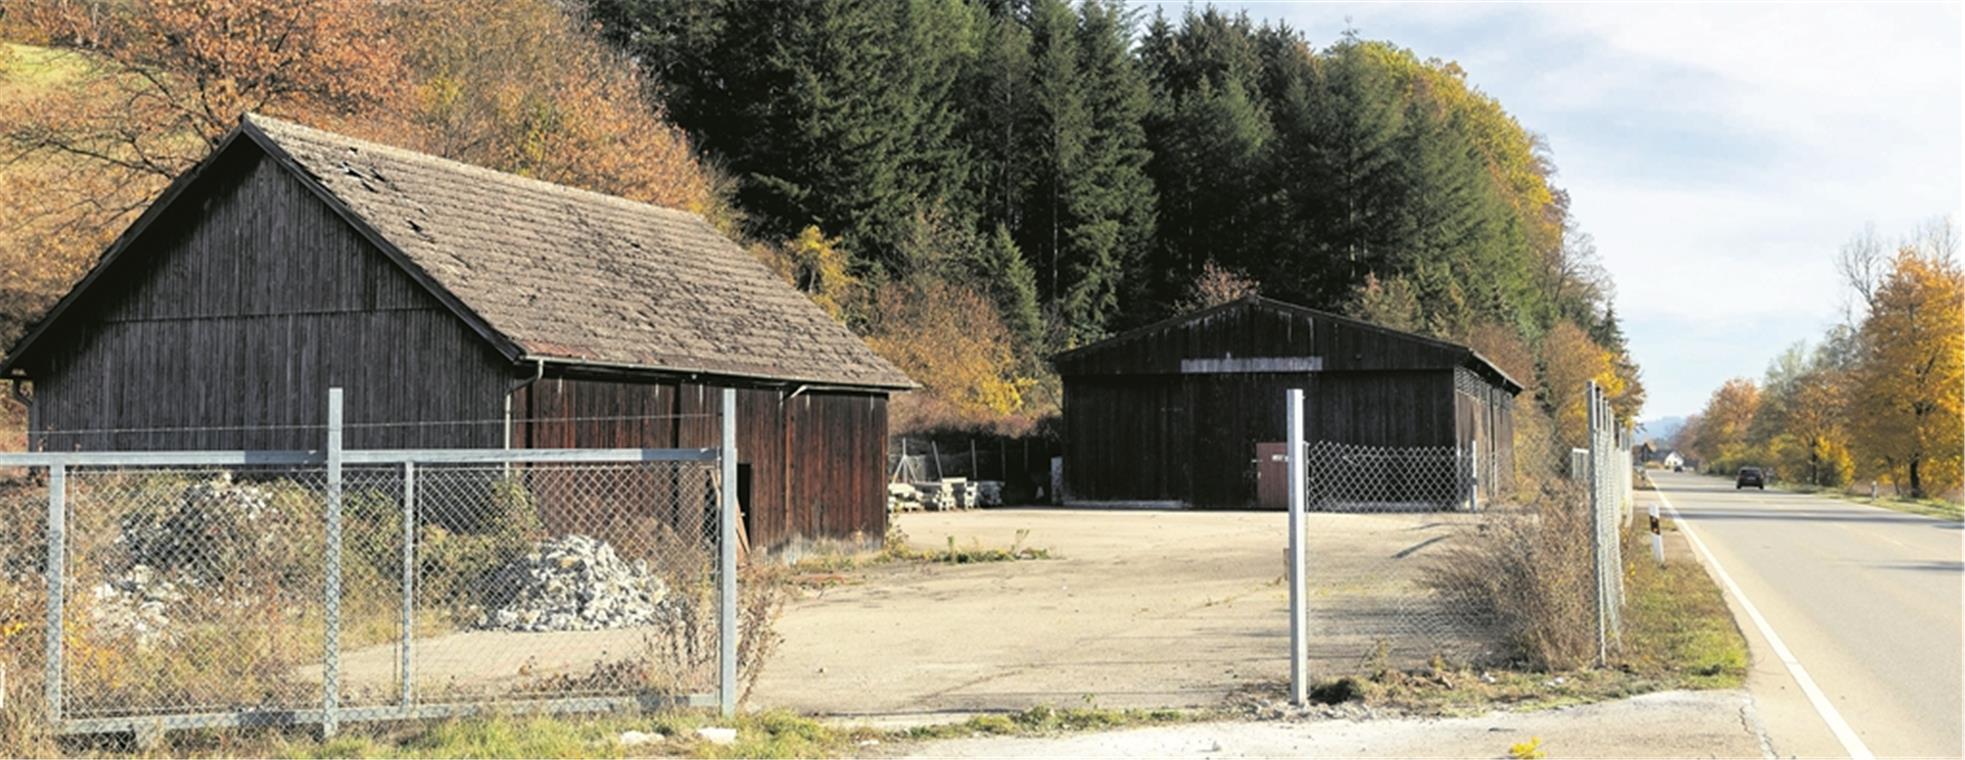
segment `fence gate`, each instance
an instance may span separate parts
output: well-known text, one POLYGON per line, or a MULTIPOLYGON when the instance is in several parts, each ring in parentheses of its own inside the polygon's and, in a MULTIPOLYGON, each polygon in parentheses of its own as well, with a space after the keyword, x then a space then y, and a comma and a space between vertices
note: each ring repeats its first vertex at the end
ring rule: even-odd
POLYGON ((733 710, 736 695, 734 393, 724 390, 722 447, 701 449, 345 450, 340 447, 340 390, 331 390, 325 446, 317 451, 67 452, 0 454, 0 465, 45 473, 47 508, 45 700, 51 725, 58 733, 155 732, 176 728, 317 724, 330 735, 340 722, 445 717, 482 711, 569 712, 686 705, 733 710))

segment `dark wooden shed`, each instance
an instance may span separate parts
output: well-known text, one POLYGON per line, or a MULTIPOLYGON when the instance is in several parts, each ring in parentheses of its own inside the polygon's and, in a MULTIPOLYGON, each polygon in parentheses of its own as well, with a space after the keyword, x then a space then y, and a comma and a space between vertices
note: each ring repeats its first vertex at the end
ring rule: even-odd
POLYGON ((888 395, 914 386, 910 379, 697 215, 541 182, 251 115, 214 153, 177 181, 106 252, 97 266, 11 349, 0 369, 17 384, 31 380, 29 441, 36 449, 317 448, 327 387, 345 388, 349 447, 714 447, 718 442, 720 389, 738 388, 739 489, 751 544, 767 550, 811 538, 880 540, 884 533, 888 395))
POLYGON ((1490 491, 1506 486, 1505 475, 1512 472, 1512 401, 1521 385, 1467 347, 1265 298, 1251 297, 1153 324, 1054 357, 1064 384, 1064 494, 1070 502, 1168 502, 1205 507, 1248 507, 1257 505, 1257 445, 1285 440, 1285 390, 1305 389, 1305 440, 1391 447, 1480 447, 1490 491))

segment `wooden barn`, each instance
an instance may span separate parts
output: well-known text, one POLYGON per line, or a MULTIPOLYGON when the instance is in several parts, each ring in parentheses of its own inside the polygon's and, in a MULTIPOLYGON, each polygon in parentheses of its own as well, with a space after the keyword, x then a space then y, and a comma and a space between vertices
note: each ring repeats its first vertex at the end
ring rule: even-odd
POLYGON ((750 543, 766 550, 813 538, 881 540, 886 526, 884 483, 888 394, 913 387, 911 380, 699 216, 505 174, 251 115, 212 154, 175 183, 109 248, 96 267, 14 346, 0 367, 29 405, 29 445, 39 449, 317 449, 327 387, 345 388, 348 447, 713 447, 718 445, 721 388, 738 388, 739 490, 750 543))
POLYGON ((1489 492, 1503 487, 1512 467, 1512 401, 1522 385, 1467 347, 1265 298, 1250 297, 1133 330, 1054 357, 1063 385, 1063 467, 1065 499, 1074 502, 1148 502, 1203 507, 1257 507, 1258 446, 1278 446, 1286 435, 1285 390, 1305 389, 1305 440, 1391 447, 1480 447, 1489 492))

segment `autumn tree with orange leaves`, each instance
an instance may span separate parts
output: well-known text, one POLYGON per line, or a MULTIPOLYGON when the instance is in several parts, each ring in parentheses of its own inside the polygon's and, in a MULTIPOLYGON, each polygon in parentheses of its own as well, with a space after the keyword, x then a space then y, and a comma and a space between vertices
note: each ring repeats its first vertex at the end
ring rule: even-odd
POLYGON ((1965 275, 1956 261, 1907 246, 1899 250, 1875 292, 1869 314, 1861 329, 1861 357, 1856 372, 1852 427, 1861 469, 1884 475, 1906 495, 1917 499, 1959 487, 1961 454, 1965 449, 1965 302, 1965 275))
POLYGON ((1848 323, 1834 326, 1811 352, 1804 343, 1790 348, 1772 362, 1761 386, 1736 378, 1715 392, 1689 437, 1693 449, 1712 471, 1729 472, 1739 466, 1772 466, 1776 479, 1803 486, 1845 487, 1874 482, 1905 498, 1958 498, 1965 455, 1965 270, 1957 260, 1958 238, 1950 219, 1928 223, 1893 249, 1869 228, 1844 246, 1835 262, 1849 293, 1848 323))
POLYGON ((0 343, 8 342, 92 263, 96 255, 172 180, 209 153, 246 112, 258 112, 537 178, 728 219, 711 175, 696 162, 686 139, 642 97, 643 81, 561 4, 543 0, 392 4, 361 0, 163 0, 141 3, 76 0, 16 0, 0 19, 0 38, 36 44, 35 86, 0 84, 0 203, 9 213, 0 223, 0 272, 8 276, 0 297, 0 343))
POLYGON ((1712 463, 1714 467, 1729 469, 1740 464, 1755 464, 1751 457, 1749 431, 1761 405, 1761 390, 1753 381, 1745 378, 1735 378, 1727 381, 1713 393, 1700 416, 1700 423, 1691 444, 1693 452, 1698 459, 1712 463))

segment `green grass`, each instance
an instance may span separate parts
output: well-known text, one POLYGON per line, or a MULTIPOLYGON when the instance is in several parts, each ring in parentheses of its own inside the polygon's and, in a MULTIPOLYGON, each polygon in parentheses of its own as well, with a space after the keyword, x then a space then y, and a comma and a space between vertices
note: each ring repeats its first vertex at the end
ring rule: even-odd
POLYGON ((1024 546, 1029 531, 1019 530, 1013 543, 1007 547, 984 546, 976 539, 968 545, 960 545, 953 536, 946 537, 946 548, 919 549, 910 544, 907 535, 897 528, 891 528, 880 550, 876 552, 829 552, 812 554, 801 558, 789 566, 793 573, 802 575, 840 573, 880 565, 900 563, 933 564, 965 564, 1050 559, 1054 558, 1050 549, 1024 546))
MULTIPOLYGON (((784 711, 749 713, 727 720, 701 711, 645 715, 547 716, 497 715, 416 723, 348 725, 335 739, 320 742, 303 729, 172 733, 151 753, 161 756, 344 758, 598 758, 645 757, 746 758, 834 757, 856 754, 880 745, 967 737, 1037 735, 1167 724, 1202 719, 1211 713, 1175 710, 1115 710, 1088 706, 1069 708, 1038 707, 1019 712, 978 716, 964 721, 896 730, 838 726, 784 711), (704 727, 735 727, 738 739, 731 745, 716 745, 700 738, 695 731, 704 727), (627 747, 619 739, 627 731, 661 735, 660 740, 627 747)), ((97 747, 94 753, 114 753, 113 748, 97 747)))
POLYGON ((919 727, 896 732, 896 737, 911 740, 927 740, 959 738, 981 735, 1009 736, 1107 730, 1195 721, 1211 717, 1211 712, 1166 709, 1112 709, 1093 707, 1058 708, 1039 706, 1020 712, 977 716, 961 722, 919 727))
POLYGON ((892 733, 866 728, 839 728, 789 712, 748 713, 728 720, 707 713, 615 714, 587 716, 486 716, 426 722, 345 725, 339 736, 322 742, 302 729, 279 731, 235 731, 223 734, 172 733, 156 751, 163 756, 186 756, 336 758, 617 758, 621 757, 770 758, 837 756, 856 750, 863 741, 892 739, 892 733), (701 738, 695 731, 705 727, 729 727, 737 730, 736 743, 719 746, 701 738), (660 736, 658 740, 629 746, 620 740, 629 731, 660 736))
POLYGON ((14 43, 0 43, 4 50, 0 50, 0 97, 38 92, 57 87, 88 73, 90 65, 87 58, 74 52, 14 43))
POLYGON ((1921 498, 1917 499, 1880 494, 1876 499, 1863 494, 1849 493, 1835 488, 1780 482, 1779 487, 1792 492, 1818 495, 1850 502, 1889 509, 1906 513, 1952 521, 1965 521, 1965 504, 1937 498, 1921 498))
MULTIPOLYGON (((1626 567, 1626 602, 1622 648, 1616 664, 1638 675, 1657 679, 1670 688, 1712 689, 1738 687, 1743 683, 1748 665, 1747 645, 1717 585, 1676 535, 1667 538, 1666 563, 1661 567, 1653 558, 1646 524, 1635 520, 1632 530, 1626 532, 1623 550, 1626 567)), ((1663 524, 1676 534, 1675 521, 1666 518, 1663 524)))

